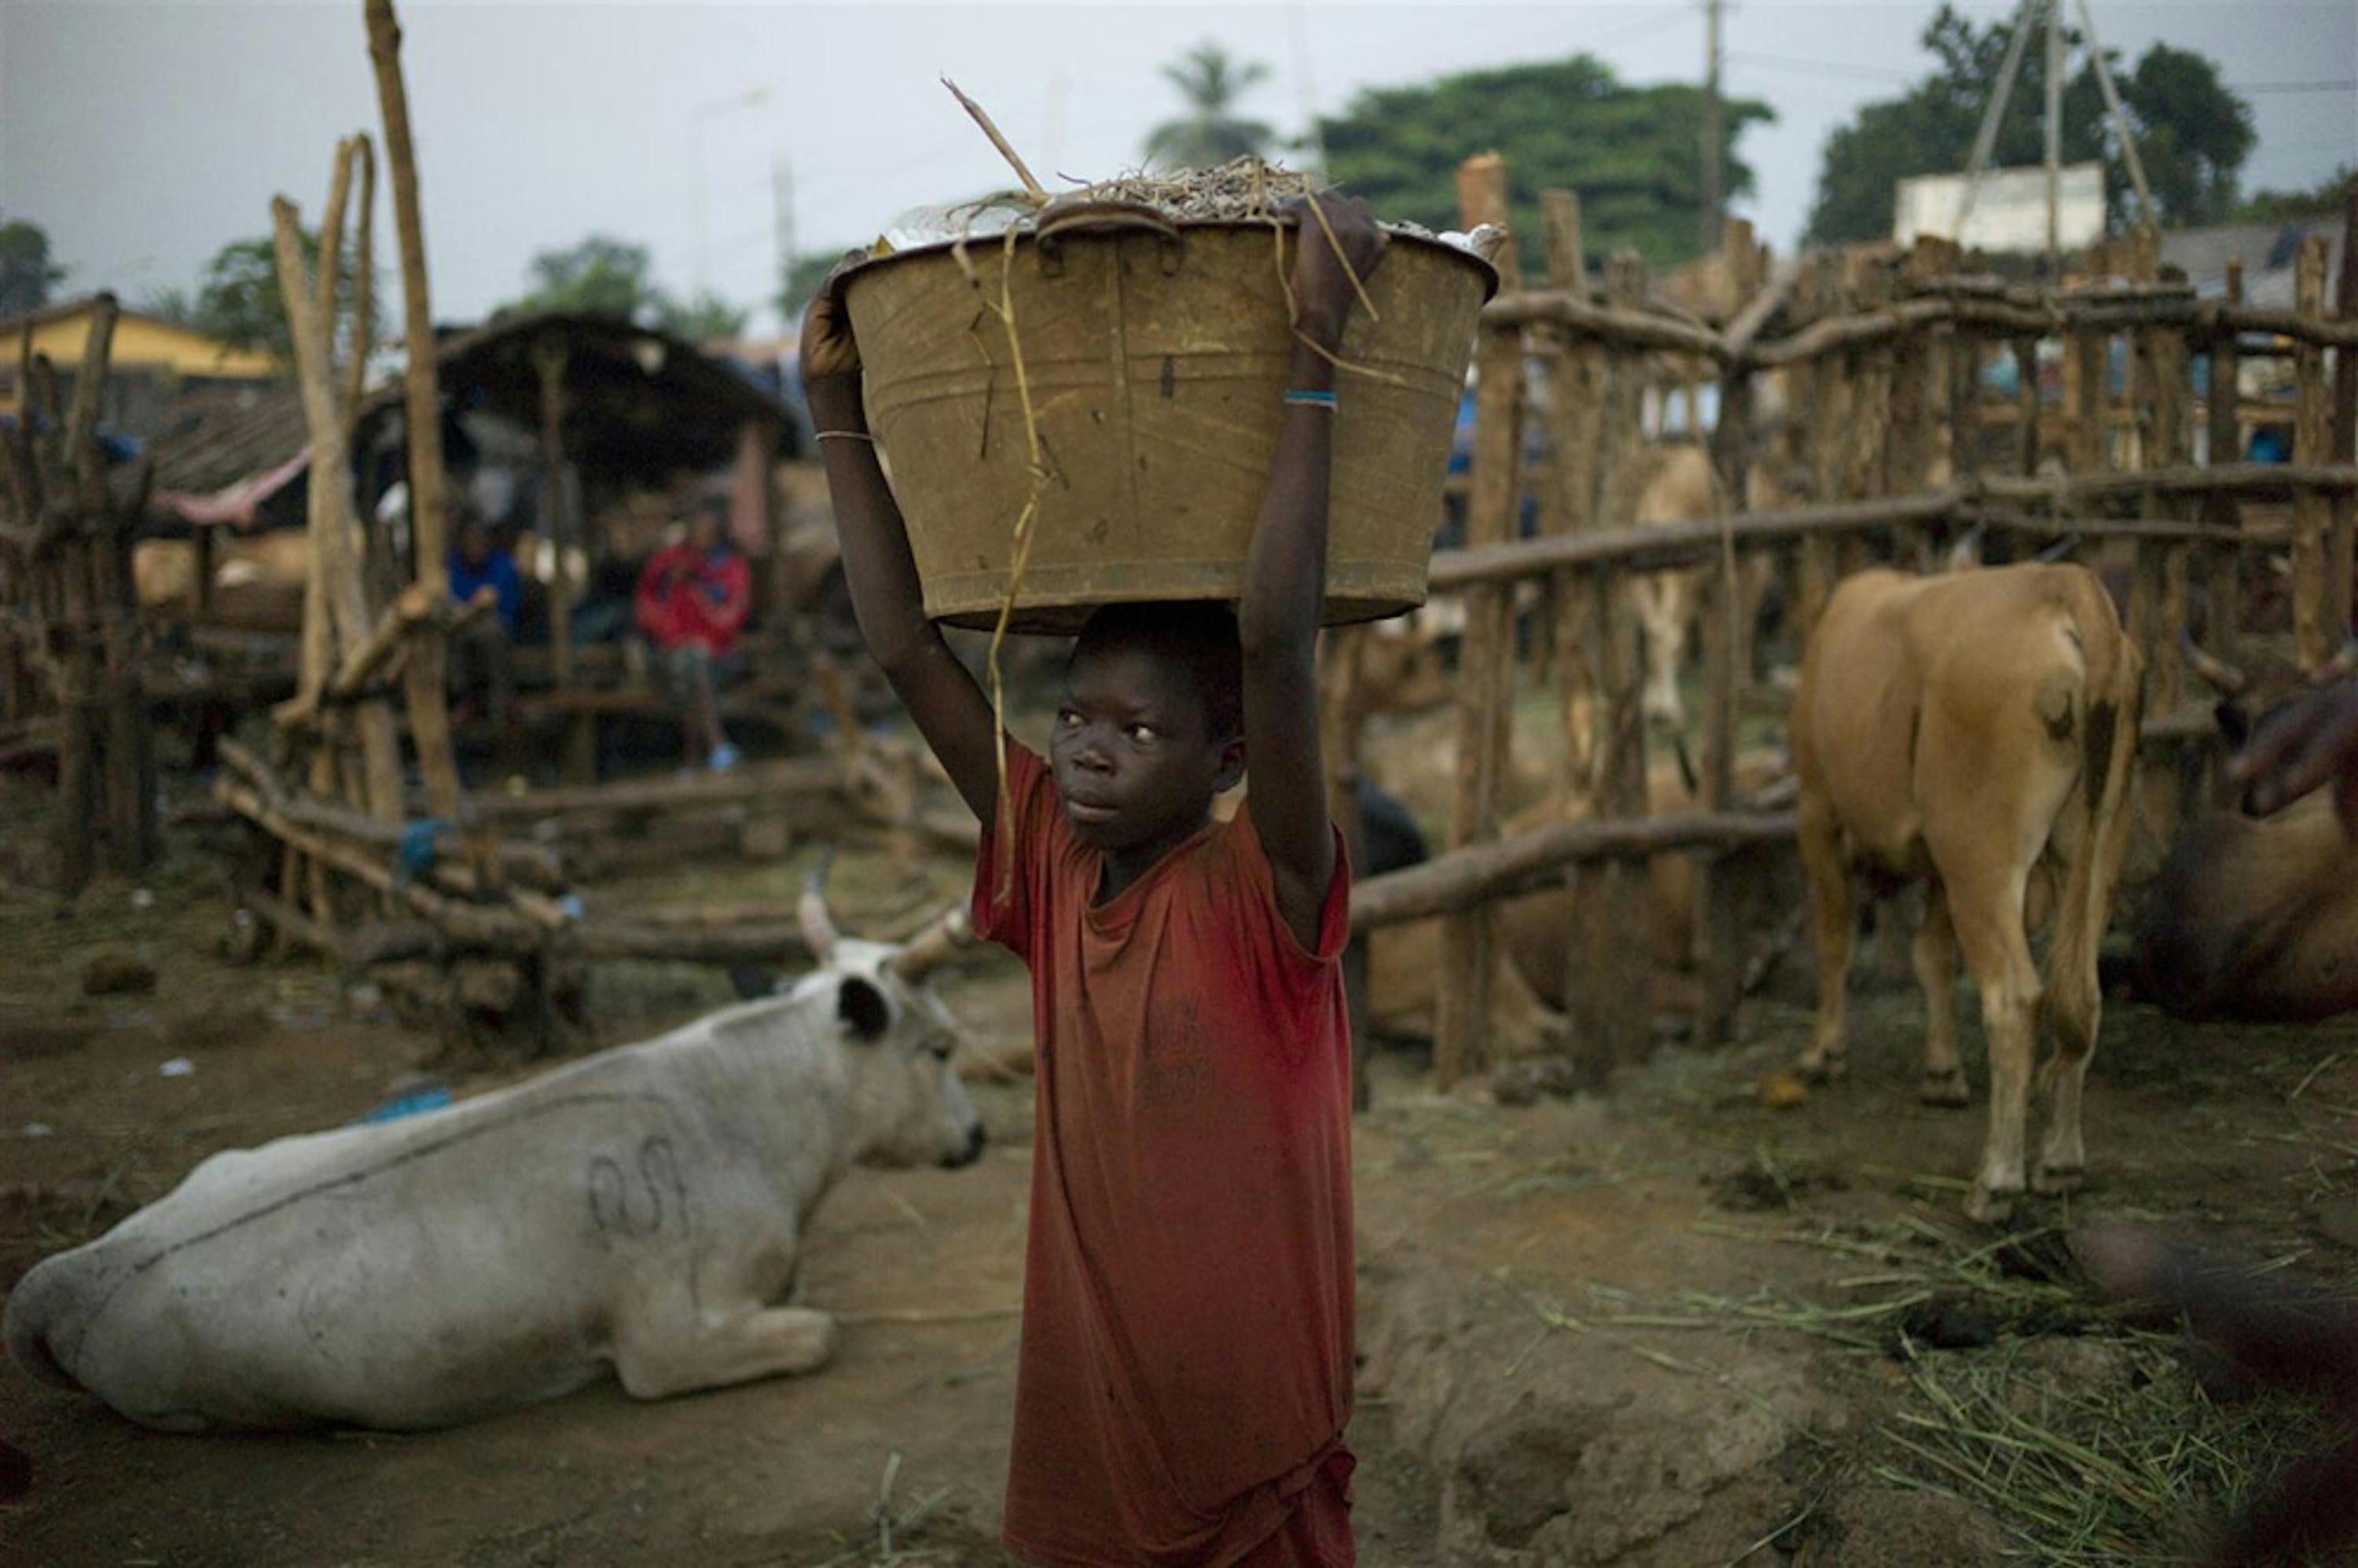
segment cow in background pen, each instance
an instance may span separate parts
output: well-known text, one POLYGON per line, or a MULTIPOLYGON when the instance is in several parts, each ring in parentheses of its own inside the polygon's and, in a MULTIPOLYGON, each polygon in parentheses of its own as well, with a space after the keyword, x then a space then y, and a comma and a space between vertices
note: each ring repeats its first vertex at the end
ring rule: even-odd
MULTIPOLYGON (((2342 800, 2358 800, 2358 788, 2344 784, 2313 789, 2266 817, 2254 817, 2223 805, 2188 822, 2145 896, 2136 937, 2137 991, 2180 1017, 2308 1020, 2358 1008, 2358 845, 2348 829, 2342 800)), ((2247 673, 2187 642, 2186 662, 2222 695, 2215 714, 2227 742, 2239 749, 2274 718, 2298 703, 2325 701, 2358 671, 2358 639, 2318 670, 2307 674, 2273 662, 2247 673)))

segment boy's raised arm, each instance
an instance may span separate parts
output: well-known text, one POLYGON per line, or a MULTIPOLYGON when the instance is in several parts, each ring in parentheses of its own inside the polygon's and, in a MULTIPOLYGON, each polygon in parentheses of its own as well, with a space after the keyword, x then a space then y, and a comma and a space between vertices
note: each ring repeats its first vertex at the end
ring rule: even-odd
POLYGON ((1364 279, 1381 259, 1385 241, 1363 202, 1329 197, 1319 201, 1326 224, 1306 211, 1301 214, 1293 288, 1299 330, 1317 346, 1295 342, 1287 403, 1268 490, 1253 533, 1238 619, 1243 657, 1243 708, 1249 788, 1246 804, 1271 864, 1279 913, 1305 947, 1314 947, 1336 863, 1319 741, 1315 647, 1323 604, 1333 427, 1336 416, 1332 361, 1355 295, 1352 276, 1364 279))
POLYGON ((866 426, 858 350, 835 278, 830 278, 811 306, 804 326, 801 352, 803 372, 837 520, 844 569, 863 640, 961 795, 981 821, 991 821, 997 800, 996 735, 990 702, 924 611, 922 588, 902 516, 886 483, 866 426))

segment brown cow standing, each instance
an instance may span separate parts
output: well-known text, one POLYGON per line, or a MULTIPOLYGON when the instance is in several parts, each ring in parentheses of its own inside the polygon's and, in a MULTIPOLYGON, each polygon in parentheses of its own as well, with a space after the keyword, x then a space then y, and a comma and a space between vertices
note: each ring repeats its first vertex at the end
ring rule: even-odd
POLYGON ((2024 1186, 2025 1126, 2036 1025, 2042 1014, 2056 1031, 2048 1133, 2031 1184, 2042 1194, 2073 1190, 2083 1168, 2080 1096, 2101 1012, 2095 960, 2125 841, 2143 665, 2097 579, 2080 567, 2028 565, 1930 579, 1869 570, 1841 584, 1809 638, 1793 711, 1792 745, 1800 784, 1800 851, 1814 904, 1821 986, 1814 1035, 1799 1065, 1807 1076, 1839 1076, 1845 1044, 1845 982, 1855 927, 1850 874, 1862 871, 1884 887, 1927 879, 1931 885, 1912 955, 1928 1001, 1923 1099, 1963 1106, 1969 1096, 1954 1043, 1951 984, 1959 946, 1980 991, 1992 1071, 1988 1138, 1966 1209, 1980 1220, 2003 1218, 2024 1186), (2058 914, 2045 991, 2027 935, 2034 890, 2058 914))

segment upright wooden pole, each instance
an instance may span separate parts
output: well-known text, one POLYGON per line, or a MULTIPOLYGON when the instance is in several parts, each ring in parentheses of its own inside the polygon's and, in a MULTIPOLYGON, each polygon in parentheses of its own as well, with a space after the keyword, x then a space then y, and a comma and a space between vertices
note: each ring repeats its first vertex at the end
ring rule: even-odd
MULTIPOLYGON (((100 688, 105 607, 95 566, 107 498, 95 438, 116 317, 114 298, 103 293, 97 302, 68 415, 43 486, 44 507, 73 520, 53 548, 66 632, 59 694, 60 794, 65 830, 64 888, 75 892, 86 883, 95 865, 98 842, 107 822, 106 753, 100 719, 105 703, 100 688)), ((48 402, 53 423, 56 408, 53 380, 48 402)), ((27 385, 26 408, 36 408, 27 385)))
MULTIPOLYGON (((1497 836, 1497 776, 1507 728, 1512 654, 1511 585, 1487 585, 1469 593, 1461 668, 1457 770, 1451 823, 1452 847, 1489 841, 1497 836)), ((1514 536, 1520 489, 1522 403, 1522 341, 1519 327, 1482 328, 1476 349, 1476 422, 1466 543, 1472 546, 1504 542, 1514 536)), ((1451 915, 1442 925, 1443 966, 1436 999, 1435 1086, 1446 1091, 1465 1074, 1480 1069, 1486 1053, 1493 952, 1491 909, 1481 906, 1451 915)), ((1503 159, 1492 153, 1466 160, 1456 175, 1461 218, 1468 231, 1483 222, 1507 226, 1507 169, 1503 159)), ((1510 237, 1494 259, 1505 288, 1516 287, 1520 280, 1516 242, 1510 237)))
MULTIPOLYGON (((1583 1046, 1594 1072, 1642 1061, 1648 1043, 1651 995, 1631 978, 1644 973, 1646 868, 1641 860, 1614 860, 1601 868, 1591 909, 1585 914, 1590 937, 1583 978, 1583 1009, 1588 1026, 1583 1046)), ((1648 814, 1647 736, 1642 700, 1647 669, 1626 574, 1607 569, 1587 573, 1592 634, 1590 661, 1599 681, 1603 721, 1597 741, 1598 817, 1635 818, 1648 814)), ((1641 397, 1648 360, 1645 351, 1627 350, 1612 353, 1603 444, 1608 466, 1601 485, 1610 525, 1628 525, 1645 470, 1641 397)), ((1647 295, 1645 269, 1636 252, 1624 250, 1606 264, 1606 299, 1612 308, 1635 311, 1647 295)))
MULTIPOLYGON (((1736 737, 1734 699, 1750 663, 1751 633, 1736 551, 1728 540, 1706 579, 1702 621, 1706 690, 1698 806, 1704 812, 1723 813, 1731 804, 1736 737)), ((1698 985, 1694 1028, 1698 1044, 1716 1044, 1728 1037, 1741 989, 1742 968, 1736 901, 1736 867, 1704 851, 1695 857, 1692 946, 1698 985)), ((1752 373, 1736 365, 1721 381, 1716 427, 1711 436, 1716 512, 1742 511, 1746 503, 1751 446, 1752 373)), ((1736 310, 1763 287, 1751 224, 1743 219, 1730 219, 1724 232, 1723 260, 1736 310)))
MULTIPOLYGON (((391 0, 362 0, 384 125, 403 283, 406 365, 405 381, 410 517, 416 580, 438 603, 448 598, 446 498, 438 374, 416 158, 399 56, 401 34, 391 0)), ((446 689, 447 643, 438 619, 424 623, 413 636, 404 675, 408 713, 430 811, 456 819, 461 793, 449 732, 446 689)))
MULTIPOLYGON (((2340 645, 2348 612, 2347 604, 2329 610, 2328 527, 2331 510, 2323 493, 2306 486, 2295 492, 2291 583, 2297 656, 2303 668, 2316 668, 2340 645)), ((2295 425, 2293 462, 2299 466, 2328 462, 2331 438, 2331 393, 2324 373, 2322 350, 2311 342, 2297 341, 2295 354, 2295 425)), ((2329 240, 2322 233, 2305 238, 2296 255, 2295 309, 2303 317, 2317 320, 2324 316, 2325 278, 2329 240)))
MULTIPOLYGON (((1821 502, 1835 500, 1841 492, 1834 469, 1841 419, 1839 376, 1834 357, 1827 354, 1790 369, 1789 452, 1793 466, 1808 475, 1811 499, 1821 502)), ((1835 540, 1813 536, 1802 542, 1798 554, 1796 629, 1805 640, 1833 591, 1838 573, 1835 540)), ((1842 311, 1833 257, 1818 252, 1805 258, 1796 291, 1796 311, 1805 321, 1842 311)))
MULTIPOLYGON (((2141 539, 2137 544, 2130 608, 2131 631, 2147 660, 2144 711, 2150 715, 2174 715, 2182 700, 2184 674, 2179 639, 2188 629, 2188 548, 2182 544, 2141 539)), ((2183 460, 2186 449, 2187 357, 2182 331, 2175 326, 2142 328, 2130 333, 2127 396, 2136 465, 2147 469, 2173 467, 2183 460)), ((2186 801, 2180 754, 2147 753, 2139 757, 2138 816, 2156 842, 2173 839, 2186 801)), ((2142 223, 2130 236, 2128 275, 2133 283, 2148 287, 2159 281, 2158 233, 2142 223)), ((2175 514, 2175 503, 2150 490, 2140 498, 2141 515, 2158 521, 2175 514)))
MULTIPOLYGON (((2358 561, 2353 561, 2353 549, 2358 549, 2358 495, 2345 490, 2335 492, 2331 501, 2327 549, 2327 600, 2336 628, 2346 631, 2358 585, 2358 561)), ((2329 461, 2338 464, 2358 463, 2358 351, 2345 347, 2336 350, 2329 461)), ((2335 313, 2343 323, 2358 321, 2358 184, 2352 185, 2346 200, 2339 275, 2335 295, 2335 313)))
MULTIPOLYGON (((1549 409, 1549 497, 1541 514, 1551 533, 1574 534, 1595 527, 1597 503, 1599 422, 1605 369, 1602 352, 1589 337, 1572 333, 1559 349, 1549 409)), ((1581 607, 1572 573, 1559 571, 1551 579, 1552 671, 1565 740, 1556 793, 1563 798, 1589 795, 1595 784, 1596 682, 1588 665, 1579 627, 1581 607)), ((1541 196, 1551 285, 1566 292, 1585 293, 1586 286, 1581 210, 1576 192, 1550 189, 1541 196)))
MULTIPOLYGON (((2237 661, 2242 622, 2241 551, 2232 535, 2240 534, 2240 507, 2233 493, 2216 491, 2204 498, 2204 517, 2232 536, 2208 547, 2206 557, 2209 589, 2205 633, 2210 653, 2231 663, 2237 661)), ((2211 341, 2208 373, 2207 463, 2213 466, 2236 462, 2241 455, 2239 335, 2232 326, 2221 325, 2211 341)), ((2232 256, 2225 268, 2225 302, 2232 307, 2243 303, 2244 276, 2242 257, 2232 256)))
MULTIPOLYGON (((356 532, 345 424, 339 406, 329 330, 308 281, 295 207, 283 197, 273 199, 272 211, 281 290, 295 353, 297 378, 311 441, 310 488, 312 570, 322 579, 321 597, 343 656, 367 643, 372 628, 361 586, 353 543, 356 532)), ((391 713, 379 701, 363 701, 356 706, 355 721, 362 743, 369 811, 381 820, 398 821, 404 814, 398 740, 391 713)))
MULTIPOLYGON (((548 586, 552 680, 559 693, 571 694, 578 671, 571 621, 577 593, 570 562, 576 534, 566 492, 567 463, 563 440, 567 351, 561 341, 552 338, 535 344, 533 357, 539 385, 540 497, 541 533, 550 548, 553 568, 548 586)), ((584 708, 568 714, 562 770, 568 784, 587 784, 595 780, 595 717, 584 708)))
POLYGON ((2022 337, 2012 340, 2011 350, 2017 379, 2016 421, 2017 427, 2017 471, 2026 478, 2037 475, 2040 460, 2040 425, 2043 405, 2037 338, 2022 337))

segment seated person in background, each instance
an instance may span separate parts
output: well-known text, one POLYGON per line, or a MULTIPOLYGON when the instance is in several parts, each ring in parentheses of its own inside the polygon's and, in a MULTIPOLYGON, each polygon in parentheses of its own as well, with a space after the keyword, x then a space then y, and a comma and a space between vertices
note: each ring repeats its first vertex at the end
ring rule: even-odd
POLYGON ((513 644, 522 602, 521 580, 512 553, 495 546, 489 526, 478 513, 463 508, 446 563, 450 598, 457 606, 466 606, 486 587, 494 593, 494 611, 473 621, 452 638, 449 648, 449 674, 453 687, 463 695, 481 694, 484 718, 500 730, 504 745, 512 724, 514 685, 513 644))
POLYGON ((751 576, 746 560, 730 546, 726 538, 727 502, 716 497, 700 502, 689 523, 687 537, 657 551, 644 567, 635 591, 636 623, 654 647, 665 686, 679 705, 685 748, 689 765, 704 763, 719 772, 735 764, 740 754, 722 731, 717 708, 715 666, 732 652, 750 607, 751 576))

